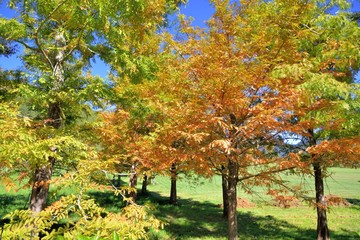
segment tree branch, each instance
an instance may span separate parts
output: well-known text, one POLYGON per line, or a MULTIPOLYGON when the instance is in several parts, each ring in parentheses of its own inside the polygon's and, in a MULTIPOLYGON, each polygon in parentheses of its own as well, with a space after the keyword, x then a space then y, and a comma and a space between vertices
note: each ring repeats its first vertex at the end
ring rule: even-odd
POLYGON ((54 65, 48 55, 44 50, 41 45, 38 37, 40 29, 44 26, 45 22, 49 20, 52 15, 64 4, 69 0, 65 0, 61 2, 60 2, 47 17, 43 20, 41 22, 36 30, 34 34, 35 41, 38 48, 44 56, 46 59, 51 68, 54 69, 55 66, 54 65))
POLYGON ((238 178, 237 181, 240 182, 244 180, 245 180, 256 177, 263 175, 267 175, 269 174, 276 173, 288 170, 293 169, 296 167, 294 166, 292 167, 290 167, 282 169, 275 170, 264 172, 263 172, 256 174, 249 175, 241 178, 238 178))
POLYGON ((40 49, 39 49, 35 47, 33 47, 24 42, 20 40, 15 40, 15 42, 16 42, 24 46, 24 47, 34 51, 41 52, 40 49))
MULTIPOLYGON (((78 37, 76 45, 71 49, 70 49, 68 53, 66 53, 62 61, 66 60, 75 50, 78 46, 79 48, 80 42, 81 40, 90 21, 88 20, 90 19, 88 19, 81 30, 79 37, 78 37)), ((91 17, 94 16, 95 12, 91 14, 91 17)), ((92 50, 91 52, 93 52, 92 50)))

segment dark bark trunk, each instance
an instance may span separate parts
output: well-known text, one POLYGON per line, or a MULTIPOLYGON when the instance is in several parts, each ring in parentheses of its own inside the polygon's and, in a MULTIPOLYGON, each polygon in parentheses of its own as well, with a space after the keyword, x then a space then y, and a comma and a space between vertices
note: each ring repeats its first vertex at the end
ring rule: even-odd
MULTIPOLYGON (((324 192, 324 186, 322 170, 320 159, 316 159, 316 155, 312 156, 315 182, 316 201, 317 215, 317 240, 329 240, 330 238, 330 233, 328 228, 327 219, 326 204, 324 192)), ((310 136, 309 140, 310 146, 314 146, 317 144, 314 136, 314 132, 311 128, 307 131, 309 132, 310 136)))
POLYGON ((147 175, 144 175, 142 185, 141 193, 142 195, 146 195, 147 193, 148 178, 147 175))
POLYGON ((328 228, 327 219, 326 204, 324 192, 324 185, 321 166, 319 163, 314 163, 313 166, 315 178, 316 203, 317 213, 317 240, 329 240, 330 238, 330 233, 328 228))
POLYGON ((170 169, 171 177, 171 182, 170 199, 170 204, 177 204, 177 191, 176 186, 177 176, 176 165, 173 163, 171 166, 171 171, 170 169))
POLYGON ((137 192, 136 188, 137 184, 137 180, 136 165, 134 164, 133 163, 131 167, 130 178, 129 185, 132 189, 133 187, 133 191, 131 191, 129 195, 132 199, 135 203, 136 202, 137 196, 137 192))
POLYGON ((228 188, 227 192, 228 196, 228 237, 229 240, 234 240, 238 239, 238 233, 237 212, 237 184, 238 174, 237 163, 230 160, 229 159, 228 168, 229 173, 228 178, 228 188))
POLYGON ((227 189, 228 191, 228 184, 226 176, 227 176, 225 167, 224 166, 220 166, 222 167, 222 187, 223 205, 223 217, 227 219, 228 217, 228 215, 229 203, 227 189))

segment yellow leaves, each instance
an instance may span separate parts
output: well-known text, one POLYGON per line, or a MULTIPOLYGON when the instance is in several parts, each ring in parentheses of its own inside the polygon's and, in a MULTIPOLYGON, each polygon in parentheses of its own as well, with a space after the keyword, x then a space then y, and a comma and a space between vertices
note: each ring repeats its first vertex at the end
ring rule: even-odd
POLYGON ((24 117, 23 120, 26 127, 30 127, 32 122, 32 120, 30 118, 26 117, 24 117))
POLYGON ((150 228, 157 230, 162 226, 162 223, 147 212, 147 208, 133 204, 125 207, 121 213, 108 213, 102 208, 96 205, 93 199, 82 198, 81 195, 69 195, 55 202, 40 213, 35 214, 29 210, 17 210, 5 216, 10 219, 10 224, 5 224, 2 236, 6 239, 16 239, 19 235, 30 238, 30 234, 43 233, 47 235, 42 239, 53 239, 57 236, 62 235, 68 239, 77 239, 80 235, 90 237, 96 236, 100 238, 107 238, 116 232, 120 239, 147 239, 146 231, 150 228), (61 227, 50 232, 46 231, 54 224, 59 224, 61 227), (68 219, 71 214, 71 219, 66 224, 62 223, 62 219, 68 219), (86 214, 86 218, 82 218, 83 214, 86 214))

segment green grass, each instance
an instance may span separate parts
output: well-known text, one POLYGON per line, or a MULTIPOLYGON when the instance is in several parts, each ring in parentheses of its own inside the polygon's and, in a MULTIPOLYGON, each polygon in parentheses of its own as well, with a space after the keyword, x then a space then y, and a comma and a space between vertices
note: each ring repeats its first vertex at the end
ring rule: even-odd
MULTIPOLYGON (((168 200, 170 185, 168 177, 157 176, 153 184, 147 186, 151 194, 139 198, 139 202, 152 202, 158 209, 153 213, 166 224, 163 230, 151 233, 151 239, 227 239, 227 222, 222 217, 222 210, 220 205, 222 201, 221 194, 221 177, 215 177, 210 180, 199 178, 188 179, 183 177, 179 180, 177 186, 179 202, 177 206, 168 205, 168 200)), ((257 194, 249 195, 239 189, 238 196, 250 200, 258 205, 253 208, 238 208, 239 239, 293 239, 306 240, 315 239, 316 233, 316 210, 306 205, 287 209, 278 208, 265 203, 270 199, 263 196, 263 189, 256 188, 257 194)), ((329 226, 331 233, 331 238, 336 240, 341 239, 347 240, 360 239, 360 170, 339 168, 332 168, 333 173, 326 181, 326 190, 328 194, 335 194, 347 199, 354 204, 350 207, 332 207, 328 214, 329 226)), ((8 193, 0 186, 0 217, 16 209, 27 207, 29 196, 29 190, 8 193)), ((110 193, 92 192, 88 194, 96 199, 99 204, 111 211, 118 211, 123 206, 121 201, 110 193)), ((313 182, 311 178, 304 178, 292 176, 285 176, 289 183, 294 184, 303 183, 309 190, 308 195, 313 196, 313 182)), ((61 189, 55 196, 73 192, 71 189, 61 189)))
MULTIPOLYGON (((168 223, 158 239, 226 239, 227 231, 227 222, 221 217, 222 209, 218 206, 222 203, 221 182, 221 177, 215 177, 211 180, 201 179, 197 181, 190 180, 183 177, 177 184, 179 206, 170 206, 166 204, 169 196, 170 182, 167 177, 156 177, 154 184, 149 186, 151 193, 150 201, 160 202, 156 213, 157 217, 168 223)), ((256 188, 257 194, 251 195, 239 190, 238 197, 245 198, 258 205, 254 208, 244 208, 238 209, 239 239, 315 239, 316 233, 316 209, 307 205, 287 209, 271 206, 268 197, 264 197, 264 190, 256 188)), ((335 194, 347 199, 354 204, 350 207, 334 207, 328 210, 328 218, 332 239, 360 239, 360 170, 355 169, 333 168, 331 176, 326 179, 326 194, 335 194)), ((284 176, 292 184, 302 183, 308 190, 308 196, 314 197, 313 179, 294 176, 284 176)))
POLYGON ((8 213, 9 213, 17 209, 26 209, 28 206, 28 204, 30 196, 30 189, 19 189, 21 190, 7 192, 4 187, 0 184, 0 219, 8 213))

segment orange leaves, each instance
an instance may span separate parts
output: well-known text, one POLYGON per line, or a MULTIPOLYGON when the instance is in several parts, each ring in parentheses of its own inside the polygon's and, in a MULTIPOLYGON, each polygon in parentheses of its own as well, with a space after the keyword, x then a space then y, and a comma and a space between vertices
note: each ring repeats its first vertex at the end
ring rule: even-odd
POLYGON ((197 132, 194 133, 182 131, 179 131, 178 134, 185 139, 186 143, 190 145, 194 145, 202 143, 209 135, 208 133, 201 132, 197 133, 197 132))
POLYGON ((211 142, 209 146, 211 147, 209 148, 216 148, 229 155, 231 153, 232 147, 231 141, 227 140, 223 140, 223 139, 221 140, 215 140, 211 142))
POLYGON ((331 165, 331 163, 335 162, 345 166, 355 166, 360 163, 360 137, 355 137, 351 138, 347 138, 328 140, 324 140, 319 144, 306 148, 309 153, 314 155, 315 159, 321 158, 322 160, 326 160, 327 164, 331 165))
POLYGON ((6 191, 10 191, 10 190, 15 188, 17 186, 15 182, 11 178, 6 176, 2 176, 0 179, 1 184, 5 186, 6 190, 6 191))
MULTIPOLYGON (((283 144, 278 136, 286 131, 295 132, 300 132, 301 128, 291 121, 298 102, 298 92, 294 87, 300 82, 291 76, 282 79, 272 78, 272 71, 275 67, 293 63, 303 56, 296 51, 297 41, 297 23, 289 24, 285 18, 285 12, 290 11, 295 20, 301 21, 302 17, 298 15, 303 13, 294 9, 281 9, 283 15, 275 20, 268 17, 268 12, 263 13, 260 9, 269 7, 272 5, 258 5, 254 2, 241 5, 231 4, 227 1, 215 1, 216 14, 209 21, 209 31, 191 29, 190 25, 184 21, 184 27, 181 32, 187 37, 177 42, 172 40, 169 44, 181 56, 165 65, 164 72, 159 74, 161 85, 169 91, 164 94, 171 96, 173 101, 162 106, 168 118, 167 126, 162 126, 157 137, 158 147, 164 150, 159 154, 166 154, 168 159, 172 158, 182 159, 187 165, 191 164, 191 157, 198 153, 198 158, 215 166, 225 163, 227 158, 239 163, 245 168, 256 165, 271 166, 274 162, 274 145, 283 144), (184 142, 173 148, 172 143, 179 141, 184 142), (269 23, 260 26, 254 19, 260 20, 261 23, 269 23), (292 28, 287 33, 282 27, 292 28), (288 34, 295 34, 291 38, 288 34)), ((285 160, 276 162, 278 168, 287 168, 293 165, 300 166, 300 160, 294 155, 285 160)), ((273 8, 265 11, 275 11, 273 8)))

